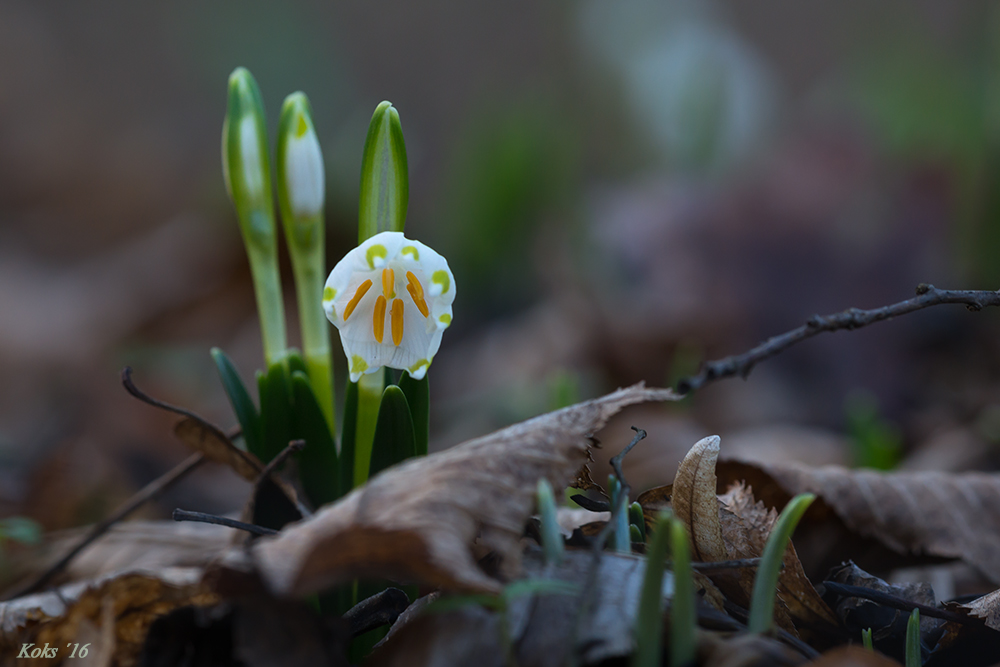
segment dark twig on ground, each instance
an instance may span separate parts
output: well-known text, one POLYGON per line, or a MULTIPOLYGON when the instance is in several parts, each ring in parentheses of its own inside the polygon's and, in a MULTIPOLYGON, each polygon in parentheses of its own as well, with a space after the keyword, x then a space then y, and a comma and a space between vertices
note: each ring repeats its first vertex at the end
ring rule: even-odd
POLYGON ((746 378, 758 363, 779 353, 795 344, 824 332, 855 329, 933 306, 947 304, 961 304, 974 311, 993 306, 1000 306, 1000 291, 968 290, 942 290, 926 283, 916 287, 917 297, 879 308, 868 310, 853 308, 826 316, 814 315, 803 326, 771 338, 745 353, 705 363, 697 374, 679 381, 677 387, 678 392, 685 394, 695 391, 716 380, 736 376, 746 378))
POLYGON ((961 624, 972 624, 981 625, 983 621, 979 619, 915 602, 887 593, 868 588, 843 584, 831 581, 824 581, 823 585, 828 591, 844 597, 863 598, 884 606, 912 613, 912 609, 919 609, 921 615, 940 619, 961 624))
POLYGON ((390 587, 360 602, 343 614, 343 619, 347 622, 350 629, 351 636, 355 637, 373 629, 387 625, 392 625, 410 603, 409 599, 405 592, 397 588, 390 587))
MULTIPOLYGON (((291 454, 301 451, 306 445, 306 440, 292 440, 289 444, 270 461, 261 471, 254 484, 253 491, 250 497, 251 499, 256 498, 258 492, 262 484, 271 477, 276 470, 286 461, 291 454)), ((308 517, 312 515, 312 511, 301 502, 297 496, 286 494, 294 504, 296 508, 303 518, 308 517)))
POLYGON ((189 521, 207 523, 224 526, 241 530, 260 536, 273 535, 277 533, 277 530, 254 524, 247 523, 221 516, 179 509, 174 509, 172 516, 175 521, 189 521))
POLYGON ((148 484, 136 493, 112 514, 91 528, 83 538, 58 561, 37 577, 10 594, 8 599, 28 594, 41 589, 55 576, 59 573, 81 552, 110 529, 114 525, 179 481, 205 461, 204 455, 196 452, 167 472, 148 484))

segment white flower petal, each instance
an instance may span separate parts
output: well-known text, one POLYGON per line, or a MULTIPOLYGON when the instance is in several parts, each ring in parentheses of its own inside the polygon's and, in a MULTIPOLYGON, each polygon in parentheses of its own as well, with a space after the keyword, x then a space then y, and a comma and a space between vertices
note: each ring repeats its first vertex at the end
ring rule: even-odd
POLYGON ((384 366, 407 371, 415 380, 423 377, 439 347, 444 329, 450 325, 455 294, 454 277, 445 259, 425 244, 407 239, 400 232, 383 232, 372 237, 347 254, 334 268, 325 285, 323 306, 329 320, 340 329, 341 338, 349 363, 351 380, 356 382, 362 374, 374 373, 384 366), (385 309, 381 339, 376 335, 377 309, 385 309), (392 278, 388 293, 382 277, 392 278), (394 341, 393 333, 400 335, 399 346, 394 341))

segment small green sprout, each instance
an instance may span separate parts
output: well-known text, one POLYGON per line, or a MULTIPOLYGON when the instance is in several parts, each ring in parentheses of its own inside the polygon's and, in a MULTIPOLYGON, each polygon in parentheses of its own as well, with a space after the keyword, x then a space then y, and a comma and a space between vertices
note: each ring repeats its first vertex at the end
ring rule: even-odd
POLYGON ((631 553, 631 532, 629 528, 629 522, 627 504, 629 499, 621 493, 621 485, 615 474, 610 474, 608 480, 608 489, 611 502, 610 506, 613 512, 612 518, 614 522, 613 541, 613 550, 621 553, 631 553))
POLYGON ((636 619, 635 632, 636 649, 631 660, 632 667, 657 667, 661 664, 663 619, 663 582, 668 548, 673 552, 674 564, 671 639, 671 667, 680 667, 689 663, 694 657, 694 613, 693 583, 686 534, 682 525, 672 518, 671 512, 663 511, 657 517, 646 555, 646 564, 636 619), (680 579, 687 579, 683 585, 680 579))
POLYGON ((693 573, 690 556, 690 547, 686 530, 679 520, 674 518, 670 521, 671 547, 674 577, 674 594, 671 605, 671 629, 670 662, 671 667, 683 667, 693 664, 695 659, 697 615, 693 573))
POLYGON ((919 610, 915 608, 908 619, 905 644, 905 667, 922 667, 921 642, 920 619, 919 610))
POLYGON ((872 638, 872 628, 862 629, 862 641, 864 648, 870 651, 874 652, 874 648, 872 638))
POLYGON ((236 209, 251 268, 261 326, 265 360, 268 366, 282 360, 287 347, 282 294, 278 269, 277 240, 264 109, 258 84, 247 69, 240 67, 233 71, 229 80, 228 106, 222 134, 222 154, 225 185, 236 209))
POLYGON ((564 549, 563 540, 557 518, 557 508, 555 502, 553 490, 547 479, 543 478, 538 481, 537 490, 537 501, 540 518, 542 543, 546 565, 556 565, 562 560, 564 549))
POLYGON ((633 538, 633 542, 646 542, 645 519, 641 505, 637 502, 633 502, 629 507, 629 520, 631 525, 634 526, 638 534, 638 539, 633 538))
POLYGON ((812 494, 800 494, 791 499, 779 516, 775 526, 768 539, 755 577, 751 601, 748 626, 751 633, 760 634, 769 632, 773 627, 773 614, 777 584, 785 550, 793 532, 803 514, 816 497, 812 494))

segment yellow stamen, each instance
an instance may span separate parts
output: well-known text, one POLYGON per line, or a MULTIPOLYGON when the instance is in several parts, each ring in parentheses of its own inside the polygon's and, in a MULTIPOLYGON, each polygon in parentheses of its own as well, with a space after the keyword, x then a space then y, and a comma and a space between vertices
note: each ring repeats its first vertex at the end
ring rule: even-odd
POLYGON ((346 307, 344 313, 344 320, 345 323, 363 297, 372 286, 372 280, 367 280, 359 286, 355 294, 346 307))
POLYGON ((390 268, 384 268, 382 274, 383 295, 388 299, 394 297, 394 271, 390 268))
POLYGON ((428 317, 429 311, 424 298, 423 288, 413 273, 408 271, 406 275, 408 281, 407 290, 410 294, 414 302, 418 309, 424 317, 428 317))
POLYGON ((382 343, 384 332, 385 318, 387 302, 384 296, 380 295, 377 299, 375 306, 373 318, 373 331, 375 339, 378 343, 382 343))
POLYGON ((398 347, 402 343, 404 318, 404 305, 402 299, 394 299, 391 311, 391 328, 394 345, 398 347))

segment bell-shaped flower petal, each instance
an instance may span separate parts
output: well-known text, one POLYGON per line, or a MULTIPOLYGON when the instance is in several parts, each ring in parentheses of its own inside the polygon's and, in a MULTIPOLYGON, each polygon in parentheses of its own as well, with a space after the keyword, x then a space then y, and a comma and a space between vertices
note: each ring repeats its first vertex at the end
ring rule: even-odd
POLYGON ((440 345, 443 332, 451 323, 455 288, 454 277, 445 259, 425 244, 405 238, 402 232, 386 231, 373 236, 347 254, 332 270, 324 288, 323 305, 327 318, 338 328, 348 361, 351 380, 355 382, 364 374, 373 373, 385 366, 406 371, 415 379, 423 378, 440 345))

